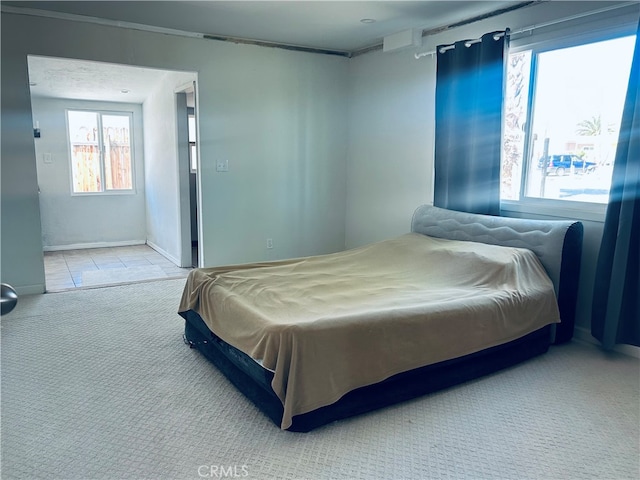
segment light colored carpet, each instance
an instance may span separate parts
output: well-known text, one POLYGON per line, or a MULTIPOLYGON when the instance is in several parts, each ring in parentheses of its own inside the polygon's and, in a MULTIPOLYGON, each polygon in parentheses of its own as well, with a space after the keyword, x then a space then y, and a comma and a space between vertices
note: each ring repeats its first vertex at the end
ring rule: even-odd
POLYGON ((549 353, 503 372, 379 411, 335 423, 306 434, 281 432, 233 387, 205 358, 182 343, 183 320, 175 313, 185 279, 22 297, 14 311, 1 319, 1 415, 2 479, 191 479, 208 478, 307 479, 634 479, 640 478, 639 451, 639 360, 618 354, 604 354, 595 347, 573 343, 552 348, 549 353))
POLYGON ((97 270, 82 271, 82 287, 91 287, 105 285, 109 285, 160 279, 167 276, 161 267, 157 265, 148 265, 144 266, 123 268, 116 268, 97 270))

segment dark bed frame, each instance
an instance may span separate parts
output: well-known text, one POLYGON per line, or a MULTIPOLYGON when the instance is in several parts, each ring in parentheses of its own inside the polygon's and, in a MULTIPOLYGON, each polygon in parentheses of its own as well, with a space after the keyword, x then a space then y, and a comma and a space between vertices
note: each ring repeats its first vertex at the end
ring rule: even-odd
MULTIPOLYGON (((412 231, 442 238, 476 241, 509 246, 526 246, 537 254, 555 286, 562 323, 555 325, 549 325, 513 341, 468 355, 397 374, 379 383, 359 388, 348 393, 335 403, 295 417, 289 431, 306 432, 331 422, 378 409, 436 391, 504 369, 546 352, 551 344, 569 341, 573 334, 582 242, 583 228, 581 222, 539 221, 488 216, 455 212, 424 205, 417 209, 412 222, 412 231)), ((190 310, 181 314, 185 319, 184 341, 192 348, 196 348, 208 359, 248 398, 279 427, 283 416, 283 405, 271 388, 273 373, 263 368, 250 357, 217 337, 195 311, 190 310)))

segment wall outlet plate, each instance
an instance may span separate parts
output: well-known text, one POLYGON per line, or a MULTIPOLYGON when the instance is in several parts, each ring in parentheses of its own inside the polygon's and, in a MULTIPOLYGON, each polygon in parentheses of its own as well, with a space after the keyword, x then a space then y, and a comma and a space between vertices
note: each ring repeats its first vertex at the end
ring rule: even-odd
POLYGON ((228 159, 223 159, 225 160, 218 160, 216 164, 216 171, 219 172, 227 172, 229 169, 229 163, 228 159))

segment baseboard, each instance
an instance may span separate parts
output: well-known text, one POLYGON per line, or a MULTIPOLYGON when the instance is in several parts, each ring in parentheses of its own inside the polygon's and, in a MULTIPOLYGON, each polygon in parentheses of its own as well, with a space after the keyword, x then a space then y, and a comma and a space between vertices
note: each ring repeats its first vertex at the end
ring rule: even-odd
POLYGON ((177 266, 180 266, 180 261, 174 256, 170 254, 160 247, 152 242, 148 240, 146 241, 147 245, 163 256, 169 260, 177 266))
MULTIPOLYGON (((597 346, 599 347, 601 345, 599 341, 592 336, 590 331, 585 328, 581 327, 575 327, 573 339, 578 342, 597 346)), ((637 358, 640 358, 640 347, 629 345, 618 344, 614 346, 613 351, 637 358)))
POLYGON ((142 245, 147 242, 144 240, 130 240, 128 241, 104 242, 100 242, 82 243, 65 245, 51 246, 43 246, 43 251, 47 252, 54 251, 59 251, 83 249, 106 248, 113 247, 117 247, 138 245, 142 245))
POLYGON ((34 285, 13 286, 17 293, 19 297, 26 295, 45 294, 45 284, 36 284, 34 285))

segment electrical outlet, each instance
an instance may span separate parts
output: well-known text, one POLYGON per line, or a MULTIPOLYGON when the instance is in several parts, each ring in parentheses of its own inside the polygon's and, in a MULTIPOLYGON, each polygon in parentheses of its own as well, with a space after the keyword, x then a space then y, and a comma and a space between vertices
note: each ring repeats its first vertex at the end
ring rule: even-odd
POLYGON ((266 245, 267 249, 272 249, 273 247, 273 240, 270 238, 269 237, 266 241, 266 245))
POLYGON ((229 163, 228 159, 224 159, 222 160, 218 160, 216 163, 216 171, 219 172, 225 172, 229 171, 229 163))

